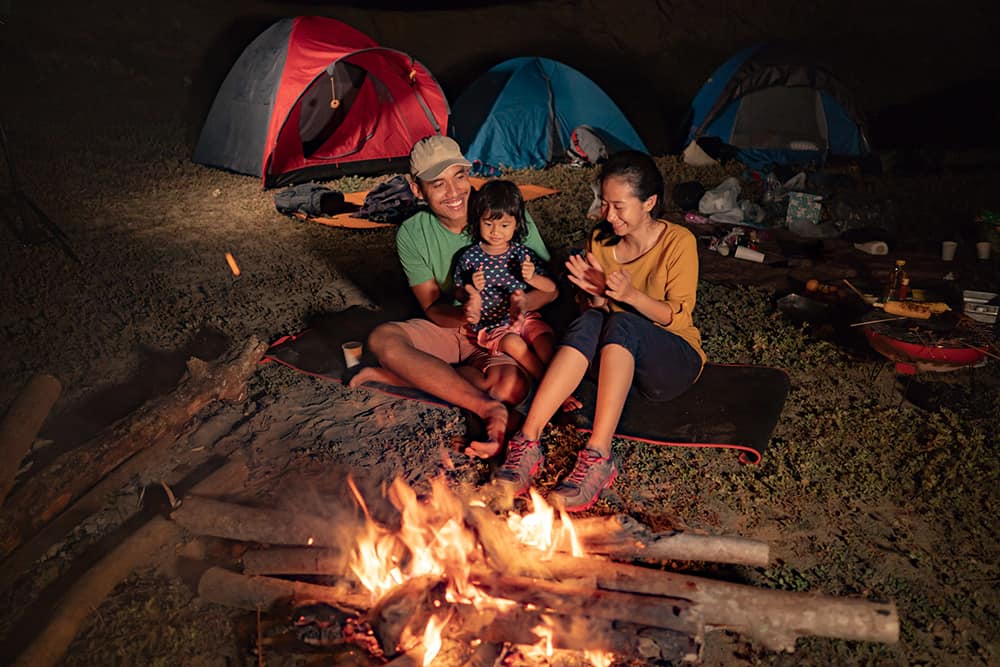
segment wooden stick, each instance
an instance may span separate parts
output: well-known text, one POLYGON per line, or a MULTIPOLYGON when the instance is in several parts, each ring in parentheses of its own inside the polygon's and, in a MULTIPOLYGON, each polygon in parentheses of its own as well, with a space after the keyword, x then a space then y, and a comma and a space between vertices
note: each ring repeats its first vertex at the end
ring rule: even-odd
MULTIPOLYGON (((236 540, 279 545, 309 545, 334 549, 341 552, 340 558, 346 558, 349 553, 343 550, 346 535, 352 546, 361 524, 343 517, 327 518, 302 513, 253 507, 199 497, 191 497, 184 500, 181 506, 171 514, 171 518, 192 533, 236 540)), ((331 574, 341 574, 341 572, 327 572, 331 574)))
POLYGON ((844 278, 843 283, 864 301, 866 296, 852 284, 848 279, 844 278))
POLYGON ((349 564, 350 553, 342 549, 284 547, 248 551, 242 556, 243 573, 249 575, 267 575, 272 574, 295 575, 304 575, 323 574, 340 576, 346 572, 349 564))
MULTIPOLYGON (((156 516, 142 526, 75 581, 62 599, 43 630, 17 658, 14 667, 49 667, 59 663, 85 620, 90 618, 110 591, 134 570, 148 565, 158 551, 181 540, 181 528, 164 517, 156 516)), ((247 477, 247 468, 241 460, 229 462, 200 482, 194 489, 204 493, 217 492, 233 488, 236 482, 242 483, 247 477)))
POLYGON ((891 318, 887 318, 875 320, 864 321, 850 324, 850 327, 854 327, 863 326, 888 322, 895 321, 903 319, 909 319, 904 317, 893 317, 891 318))
POLYGON ((737 537, 715 536, 705 536, 678 532, 664 533, 652 533, 649 528, 627 515, 601 516, 573 520, 573 526, 587 553, 608 555, 616 559, 630 559, 699 561, 766 566, 769 561, 769 546, 764 542, 737 537))
POLYGON ((268 345, 252 337, 238 350, 229 355, 225 361, 211 364, 192 358, 188 363, 188 372, 174 393, 148 402, 131 416, 115 424, 104 434, 61 456, 50 466, 29 478, 9 497, 0 517, 0 550, 5 555, 63 510, 74 500, 129 458, 171 432, 176 432, 204 407, 216 399, 237 400, 245 390, 246 381, 254 371, 268 345))
POLYGON ((974 346, 961 340, 957 340, 957 342, 967 347, 983 354, 992 358, 1000 360, 1000 356, 989 351, 989 350, 974 346))
POLYGON ((2 505, 13 485, 23 458, 29 451, 41 427, 61 392, 61 384, 55 377, 45 374, 37 374, 31 378, 8 409, 0 423, 0 505, 2 505))
POLYGON ((706 626, 731 629, 751 635, 773 650, 793 650, 797 637, 810 635, 892 643, 899 640, 899 619, 894 603, 878 603, 857 599, 840 599, 804 593, 775 591, 619 563, 603 562, 593 558, 577 558, 557 555, 547 565, 555 578, 570 578, 593 577, 603 589, 689 599, 701 608, 706 626))
POLYGON ((203 573, 198 583, 198 594, 202 599, 236 608, 251 611, 259 607, 267 610, 277 601, 290 598, 298 600, 312 600, 358 610, 364 609, 373 603, 369 592, 345 582, 339 582, 333 586, 323 586, 302 582, 259 576, 248 576, 213 566, 203 573))

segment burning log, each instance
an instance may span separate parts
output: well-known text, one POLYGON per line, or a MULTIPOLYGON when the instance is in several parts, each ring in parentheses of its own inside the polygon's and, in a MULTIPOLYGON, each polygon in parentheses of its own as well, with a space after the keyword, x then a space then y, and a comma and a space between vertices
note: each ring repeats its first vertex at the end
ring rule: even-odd
POLYGON ((798 637, 809 635, 891 643, 898 641, 899 620, 895 605, 855 599, 841 599, 812 594, 769 590, 636 566, 607 562, 591 558, 578 558, 556 555, 548 566, 553 576, 560 579, 593 577, 601 588, 626 592, 673 597, 689 600, 701 607, 706 627, 731 629, 754 636, 770 649, 792 651, 798 637))
POLYGON ((331 587, 260 576, 247 576, 217 567, 211 567, 204 572, 199 580, 197 590, 200 597, 209 601, 244 610, 268 609, 276 602, 290 598, 298 600, 313 600, 337 606, 360 610, 368 608, 372 602, 371 594, 347 582, 339 582, 331 587))
POLYGON ((652 533, 648 528, 629 516, 618 515, 602 517, 591 517, 573 520, 573 527, 587 553, 604 554, 614 559, 643 559, 661 561, 679 560, 686 561, 702 561, 759 566, 766 566, 769 561, 769 546, 764 542, 737 537, 696 535, 679 532, 663 533, 652 533))
POLYGON ((188 360, 188 373, 172 394, 147 402, 128 418, 113 425, 108 432, 61 456, 47 468, 32 476, 10 495, 0 515, 0 550, 5 555, 19 545, 24 539, 61 512, 74 500, 123 462, 167 434, 178 430, 211 401, 218 399, 236 400, 244 393, 247 379, 254 371, 267 346, 252 336, 239 352, 234 352, 224 361, 210 364, 195 358, 188 360))
MULTIPOLYGON (((172 519, 189 531, 195 534, 266 544, 327 547, 340 554, 337 558, 347 558, 342 549, 345 538, 353 540, 360 526, 349 522, 345 527, 346 517, 338 517, 336 521, 331 519, 302 513, 253 507, 199 497, 186 498, 181 506, 170 515, 172 519)), ((333 574, 340 574, 342 570, 333 570, 333 574)))

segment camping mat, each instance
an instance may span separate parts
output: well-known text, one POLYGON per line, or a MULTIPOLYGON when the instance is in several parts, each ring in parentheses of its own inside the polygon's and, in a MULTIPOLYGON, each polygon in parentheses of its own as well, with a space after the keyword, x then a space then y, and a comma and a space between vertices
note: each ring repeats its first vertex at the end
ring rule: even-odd
MULTIPOLYGON (((630 397, 619 425, 617 436, 660 445, 735 449, 740 451, 740 460, 745 463, 759 462, 782 410, 789 387, 787 375, 781 369, 759 366, 707 364, 698 382, 685 394, 666 403, 650 401, 638 396, 630 397)), ((286 336, 273 343, 264 358, 308 374, 341 382, 350 374, 345 367, 340 345, 349 340, 364 341, 373 326, 390 319, 384 311, 371 311, 355 307, 325 318, 323 323, 294 336, 286 336)), ((590 429, 597 386, 586 378, 574 394, 584 404, 584 408, 568 415, 557 415, 556 421, 569 423, 583 432, 590 429)), ((398 397, 441 405, 445 403, 419 390, 369 383, 364 386, 398 397)), ((374 362, 366 350, 363 362, 369 364, 374 362)))
MULTIPOLYGON (((395 227, 395 224, 375 221, 357 217, 349 212, 342 213, 331 216, 322 216, 310 217, 303 213, 297 212, 294 217, 323 225, 354 229, 372 229, 386 227, 395 227)), ((558 190, 531 184, 517 184, 525 201, 530 201, 542 197, 558 193, 558 190)), ((356 192, 344 193, 345 202, 359 206, 362 206, 369 191, 360 191, 356 192)), ((488 179, 470 177, 470 181, 475 188, 481 187, 488 179)))

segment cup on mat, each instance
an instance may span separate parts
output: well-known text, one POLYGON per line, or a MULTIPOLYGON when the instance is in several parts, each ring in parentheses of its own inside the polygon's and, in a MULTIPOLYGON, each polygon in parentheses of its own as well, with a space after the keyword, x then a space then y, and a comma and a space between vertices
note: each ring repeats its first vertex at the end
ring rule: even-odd
POLYGON ((977 258, 981 260, 989 259, 990 256, 991 244, 988 240, 983 242, 977 242, 976 247, 977 258))
POLYGON ((351 368, 358 365, 361 361, 363 349, 363 344, 358 341, 349 341, 342 344, 342 349, 346 368, 351 368))
POLYGON ((957 242, 951 241, 942 241, 941 258, 944 261, 953 261, 957 247, 957 242))
POLYGON ((764 254, 760 252, 744 246, 737 246, 734 256, 739 259, 742 259, 759 263, 762 263, 764 259, 764 254))

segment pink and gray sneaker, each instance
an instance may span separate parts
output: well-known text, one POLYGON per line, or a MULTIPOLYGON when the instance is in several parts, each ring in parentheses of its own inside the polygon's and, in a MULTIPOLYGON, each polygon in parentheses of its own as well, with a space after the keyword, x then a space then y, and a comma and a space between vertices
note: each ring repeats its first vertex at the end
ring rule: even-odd
POLYGON ((616 464, 611 456, 606 457, 594 449, 586 448, 579 452, 577 462, 572 472, 554 488, 548 499, 555 507, 560 507, 568 512, 578 512, 586 510, 594 505, 604 490, 612 486, 618 474, 616 464))

